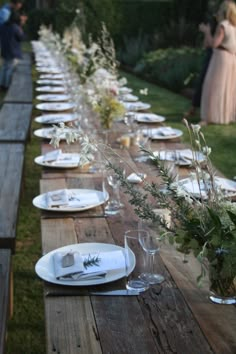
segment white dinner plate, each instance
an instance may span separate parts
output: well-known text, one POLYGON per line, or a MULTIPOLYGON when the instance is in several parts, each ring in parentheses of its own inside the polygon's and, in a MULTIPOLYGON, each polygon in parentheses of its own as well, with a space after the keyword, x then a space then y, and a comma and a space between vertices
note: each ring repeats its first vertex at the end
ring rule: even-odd
POLYGON ((151 105, 147 103, 144 103, 140 101, 136 102, 122 102, 122 103, 127 111, 141 111, 150 109, 151 105))
MULTIPOLYGON (((191 150, 189 149, 179 149, 175 150, 163 150, 155 151, 153 152, 154 156, 158 156, 160 160, 165 161, 176 161, 176 157, 178 153, 179 154, 178 163, 178 165, 183 166, 189 166, 192 164, 193 160, 193 154, 191 150), (190 153, 184 154, 184 153, 186 151, 190 153), (181 152, 183 152, 183 155, 181 155, 181 152)), ((206 158, 204 154, 198 151, 194 151, 194 160, 199 162, 200 163, 206 160, 206 158)))
POLYGON ((79 165, 79 163, 76 163, 70 160, 71 157, 80 157, 80 154, 76 153, 62 153, 59 160, 53 161, 44 161, 44 156, 42 155, 35 158, 34 161, 37 164, 44 167, 57 168, 61 169, 72 168, 77 168, 79 165))
MULTIPOLYGON (((149 137, 153 140, 165 140, 174 139, 179 137, 183 135, 183 132, 180 130, 172 128, 172 129, 174 133, 173 135, 163 135, 161 134, 159 129, 162 129, 160 128, 151 128, 153 129, 149 129, 148 132, 149 137)), ((148 131, 144 129, 144 133, 146 133, 148 131)))
POLYGON ((132 94, 128 93, 129 94, 124 94, 121 96, 121 100, 125 102, 134 102, 138 101, 139 98, 137 98, 139 97, 132 94))
POLYGON ((35 118, 35 121, 42 124, 53 124, 64 123, 73 121, 77 119, 77 115, 70 113, 61 113, 57 114, 56 113, 52 114, 47 114, 39 116, 35 118))
POLYGON ((42 92, 57 93, 61 93, 65 92, 65 87, 63 86, 38 86, 40 87, 36 87, 36 91, 38 92, 42 92))
POLYGON ((165 117, 151 113, 137 113, 139 112, 135 113, 135 117, 137 122, 142 123, 159 123, 165 121, 165 117))
MULTIPOLYGON (((207 198, 207 192, 206 187, 202 181, 200 184, 200 189, 198 183, 196 179, 193 180, 189 178, 186 178, 181 180, 180 179, 179 183, 186 192, 192 195, 197 198, 199 198, 202 196, 203 199, 207 198)), ((236 183, 235 181, 220 177, 215 177, 214 179, 216 186, 220 187, 224 193, 226 197, 231 197, 236 196, 236 183)))
POLYGON ((45 281, 52 283, 61 285, 76 286, 82 286, 95 285, 107 283, 120 279, 131 273, 133 271, 136 262, 134 253, 129 250, 129 265, 128 269, 115 269, 108 271, 105 277, 100 279, 86 280, 60 280, 56 279, 54 271, 53 256, 54 252, 78 252, 82 254, 88 254, 106 252, 120 251, 125 252, 125 249, 119 246, 111 244, 101 243, 79 243, 65 246, 52 251, 40 258, 36 264, 35 269, 36 273, 39 277, 45 281))
POLYGON ((44 94, 40 95, 37 95, 36 98, 37 100, 49 102, 59 102, 68 101, 70 98, 70 96, 66 94, 44 94))
MULTIPOLYGON (((35 136, 40 138, 47 139, 51 140, 55 132, 54 126, 49 128, 44 128, 35 130, 34 133, 35 136)), ((69 130, 70 132, 70 128, 65 128, 63 133, 60 134, 60 140, 65 140, 66 138, 66 134, 69 130)))
POLYGON ((41 73, 59 74, 61 74, 61 69, 56 67, 51 66, 50 68, 50 66, 46 67, 48 66, 42 67, 42 66, 40 67, 36 67, 36 70, 41 73))
POLYGON ((40 79, 54 79, 52 80, 63 79, 65 77, 64 74, 41 74, 40 77, 40 79))
POLYGON ((75 104, 71 102, 60 102, 56 103, 52 102, 49 103, 45 102, 46 103, 41 103, 36 105, 36 108, 43 111, 54 111, 56 112, 69 110, 75 107, 75 104))
POLYGON ((98 199, 96 203, 88 203, 88 202, 81 206, 77 206, 63 205, 59 207, 51 207, 47 205, 47 193, 46 193, 39 195, 33 199, 33 205, 38 208, 44 210, 58 212, 76 212, 88 210, 96 207, 105 203, 109 198, 109 196, 107 192, 97 191, 99 190, 83 189, 69 189, 67 190, 69 194, 73 195, 73 198, 76 203, 76 198, 82 198, 80 199, 89 198, 89 195, 95 196, 93 195, 96 194, 96 199, 98 199))
POLYGON ((127 87, 123 87, 125 86, 119 88, 119 93, 123 94, 127 94, 132 92, 132 89, 127 87))
POLYGON ((37 84, 42 85, 48 85, 57 86, 61 86, 65 83, 64 82, 63 80, 45 79, 39 79, 35 82, 37 82, 37 84))

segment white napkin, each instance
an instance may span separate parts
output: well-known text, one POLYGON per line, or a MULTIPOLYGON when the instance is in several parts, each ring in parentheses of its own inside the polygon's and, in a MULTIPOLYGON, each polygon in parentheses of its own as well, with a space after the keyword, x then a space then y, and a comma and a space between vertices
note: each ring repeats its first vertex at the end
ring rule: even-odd
POLYGON ((236 192, 236 182, 228 179, 217 177, 216 176, 215 181, 216 185, 220 187, 221 189, 226 191, 229 192, 236 192))
POLYGON ((132 94, 124 94, 123 96, 122 94, 121 100, 123 101, 130 102, 134 102, 138 100, 138 97, 132 94))
POLYGON ((54 150, 49 152, 44 155, 43 156, 43 162, 49 162, 57 160, 62 153, 62 150, 60 149, 56 149, 58 150, 54 150))
POLYGON ((150 114, 148 113, 146 114, 137 114, 136 116, 136 120, 139 121, 154 122, 158 122, 163 119, 162 118, 162 117, 155 114, 150 113, 150 114))
POLYGON ((75 153, 63 153, 58 156, 58 157, 52 164, 56 166, 63 165, 72 165, 70 164, 78 165, 80 161, 80 155, 75 153))
POLYGON ((154 128, 152 131, 152 134, 154 129, 155 131, 154 135, 157 135, 155 134, 160 135, 167 136, 176 135, 176 132, 170 127, 162 127, 158 128, 155 130, 154 128))
POLYGON ((99 195, 96 192, 80 193, 77 194, 69 190, 65 189, 60 189, 62 190, 58 190, 46 193, 46 204, 48 208, 53 207, 60 207, 77 208, 81 208, 86 207, 92 205, 96 205, 100 203, 102 201, 99 199, 99 195))
POLYGON ((64 206, 68 205, 69 201, 68 193, 66 189, 60 189, 62 190, 58 190, 49 192, 46 193, 46 201, 47 207, 53 207, 64 206))
POLYGON ((81 254, 77 252, 73 252, 69 253, 73 256, 73 264, 63 268, 63 259, 66 253, 60 252, 56 252, 52 254, 54 267, 55 277, 61 280, 90 280, 104 278, 109 270, 125 269, 125 258, 123 252, 120 250, 116 251, 108 252, 100 252, 88 254, 81 254), (84 261, 92 258, 97 256, 99 260, 98 265, 84 266, 84 261))
POLYGON ((146 174, 142 173, 134 173, 130 174, 127 178, 128 181, 132 183, 139 183, 141 182, 146 178, 146 174))

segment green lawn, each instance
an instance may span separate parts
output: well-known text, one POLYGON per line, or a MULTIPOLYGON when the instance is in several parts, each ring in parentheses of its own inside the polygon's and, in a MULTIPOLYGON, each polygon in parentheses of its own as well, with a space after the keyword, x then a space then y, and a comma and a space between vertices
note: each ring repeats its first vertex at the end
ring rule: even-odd
MULTIPOLYGON (((16 254, 13 258, 14 284, 15 288, 14 299, 14 317, 9 321, 8 330, 7 354, 43 354, 46 352, 45 348, 43 294, 42 282, 36 276, 34 270, 35 263, 41 254, 40 227, 40 212, 32 206, 32 198, 38 194, 39 190, 40 168, 35 165, 33 161, 35 156, 39 155, 40 151, 40 141, 32 135, 32 139, 28 144, 25 157, 24 186, 21 201, 19 217, 17 241, 16 254)), ((184 126, 181 122, 184 113, 188 108, 190 104, 189 100, 179 95, 175 94, 139 79, 129 74, 121 73, 122 76, 126 76, 129 82, 129 86, 133 88, 135 93, 139 95, 139 89, 147 87, 149 90, 149 96, 141 96, 141 100, 151 103, 153 112, 166 116, 168 124, 184 130, 184 141, 188 141, 188 135, 184 126)), ((212 158, 214 165, 227 176, 232 177, 236 175, 236 165, 234 160, 234 156, 236 149, 236 124, 227 126, 207 126, 203 128, 208 144, 213 150, 212 158)), ((192 121, 196 124, 199 120, 199 117, 195 117, 192 121)), ((32 131, 38 126, 35 122, 32 126, 32 131)), ((34 116, 38 113, 34 111, 34 116)))

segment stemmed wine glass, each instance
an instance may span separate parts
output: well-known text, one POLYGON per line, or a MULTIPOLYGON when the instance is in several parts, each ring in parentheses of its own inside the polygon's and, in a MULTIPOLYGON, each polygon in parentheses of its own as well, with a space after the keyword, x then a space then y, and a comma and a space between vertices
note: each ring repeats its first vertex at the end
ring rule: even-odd
MULTIPOLYGON (((153 222, 155 223, 150 224, 148 228, 149 232, 145 234, 146 233, 140 233, 139 236, 139 241, 144 251, 148 254, 149 264, 149 269, 147 272, 140 274, 140 278, 146 281, 150 284, 158 284, 162 283, 165 279, 161 274, 158 274, 154 273, 154 265, 155 255, 158 254, 163 238, 160 233, 159 227, 158 227, 157 223, 153 222)), ((145 228, 145 224, 141 222, 140 221, 142 229, 143 228, 145 228)))
MULTIPOLYGON (((120 184, 121 184, 119 175, 118 174, 114 169, 110 168, 109 168, 106 173, 107 180, 108 184, 112 187, 112 196, 110 200, 108 202, 106 207, 105 208, 105 213, 109 215, 114 215, 118 213, 119 213, 120 209, 124 207, 125 206, 121 203, 120 196, 120 184)), ((115 167, 119 169, 119 171, 123 176, 124 178, 125 174, 125 169, 123 164, 120 160, 118 163, 116 161, 115 167)))

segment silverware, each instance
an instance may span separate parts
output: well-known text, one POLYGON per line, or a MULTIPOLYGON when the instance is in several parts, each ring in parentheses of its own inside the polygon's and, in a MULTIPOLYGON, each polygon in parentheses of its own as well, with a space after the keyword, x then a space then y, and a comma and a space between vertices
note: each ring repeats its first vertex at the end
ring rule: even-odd
POLYGON ((46 297, 51 297, 70 296, 137 296, 141 293, 139 291, 135 290, 119 289, 121 290, 101 291, 97 291, 77 290, 50 290, 46 292, 46 297))

